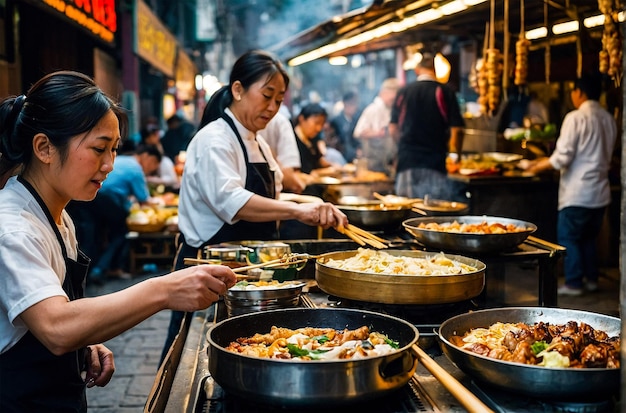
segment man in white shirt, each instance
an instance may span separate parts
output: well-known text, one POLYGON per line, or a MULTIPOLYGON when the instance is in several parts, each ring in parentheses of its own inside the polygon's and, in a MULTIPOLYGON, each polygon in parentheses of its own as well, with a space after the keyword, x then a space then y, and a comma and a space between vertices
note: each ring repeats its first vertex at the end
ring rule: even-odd
POLYGON ((368 169, 380 172, 390 172, 390 168, 396 157, 397 146, 389 134, 388 127, 391 117, 391 108, 400 85, 398 79, 394 78, 389 78, 383 81, 379 93, 374 99, 363 111, 356 124, 354 131, 354 137, 360 141, 364 157, 368 160, 368 169))
POLYGON ((537 160, 528 170, 535 173, 552 169, 561 171, 559 189, 557 235, 559 244, 567 248, 564 264, 565 284, 557 290, 560 295, 577 296, 583 294, 583 286, 589 291, 597 290, 598 272, 596 260, 596 240, 600 231, 606 207, 611 201, 608 173, 617 134, 616 120, 598 102, 602 89, 601 77, 597 75, 586 75, 576 80, 570 96, 575 109, 564 118, 555 150, 550 157, 537 160))

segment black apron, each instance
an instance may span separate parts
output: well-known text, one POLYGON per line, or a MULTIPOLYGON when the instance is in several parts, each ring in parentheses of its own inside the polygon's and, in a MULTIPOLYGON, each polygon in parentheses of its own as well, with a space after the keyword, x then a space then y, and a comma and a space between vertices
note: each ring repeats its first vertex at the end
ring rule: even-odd
MULTIPOLYGON (((85 390, 86 384, 80 372, 86 370, 85 365, 86 347, 57 357, 52 353, 29 331, 10 349, 0 356, 0 412, 87 412, 87 407, 85 390)), ((60 244, 66 266, 66 271, 63 289, 71 300, 83 297, 85 280, 90 260, 79 249, 77 262, 69 258, 61 235, 47 207, 39 195, 30 184, 18 176, 19 181, 28 189, 46 214, 60 244)), ((25 270, 24 276, 28 276, 25 270)))

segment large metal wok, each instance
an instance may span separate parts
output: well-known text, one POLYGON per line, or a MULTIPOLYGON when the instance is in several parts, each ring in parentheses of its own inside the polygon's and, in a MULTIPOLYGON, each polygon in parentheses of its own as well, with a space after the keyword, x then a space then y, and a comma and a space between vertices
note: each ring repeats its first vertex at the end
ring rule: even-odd
POLYGON ((569 321, 584 322, 597 330, 603 330, 612 337, 620 334, 621 323, 619 318, 579 310, 533 307, 513 307, 475 311, 450 318, 440 326, 439 335, 445 355, 460 369, 482 383, 519 394, 537 398, 564 401, 579 401, 604 400, 619 391, 620 369, 594 368, 548 368, 540 366, 528 365, 498 360, 479 355, 462 349, 449 342, 451 335, 461 335, 475 327, 488 327, 497 322, 522 322, 530 324, 541 321, 553 324, 564 324, 569 321))
POLYGON ((487 216, 442 216, 438 217, 425 217, 408 219, 402 223, 403 227, 418 241, 428 247, 449 251, 481 253, 488 253, 509 250, 524 242, 529 235, 536 231, 537 226, 529 222, 510 218, 487 216), (439 224, 450 223, 454 221, 470 224, 478 224, 485 221, 489 223, 497 222, 504 224, 511 224, 527 229, 524 231, 503 233, 505 234, 487 234, 465 233, 441 231, 419 228, 420 224, 435 223, 439 224))
POLYGON ((312 309, 298 308, 247 314, 228 319, 217 324, 207 332, 209 363, 209 370, 215 381, 227 391, 242 397, 247 397, 263 403, 285 406, 306 406, 348 403, 370 399, 387 394, 405 385, 417 368, 417 360, 409 349, 419 339, 419 332, 414 326, 398 318, 373 312, 343 309, 312 309), (325 327, 339 329, 354 329, 364 326, 387 335, 391 339, 399 342, 400 348, 397 352, 382 356, 352 360, 316 361, 295 361, 268 359, 246 356, 226 350, 226 345, 240 337, 269 332, 272 326, 294 329, 304 327, 325 327))
MULTIPOLYGON (((335 296, 354 300, 390 304, 439 304, 463 301, 478 296, 484 288, 485 278, 485 264, 475 259, 455 255, 445 254, 449 258, 477 268, 475 272, 458 275, 436 275, 430 276, 404 275, 388 275, 344 270, 327 266, 326 262, 331 259, 340 260, 350 258, 359 252, 349 251, 326 253, 316 260, 316 271, 315 278, 320 289, 327 293, 335 296)), ((434 254, 421 251, 405 250, 386 250, 390 255, 424 258, 434 254)))
POLYGON ((396 205, 377 203, 374 200, 373 203, 360 205, 336 205, 340 210, 346 214, 350 223, 360 227, 366 227, 372 229, 399 227, 401 223, 409 217, 412 209, 412 205, 396 205))

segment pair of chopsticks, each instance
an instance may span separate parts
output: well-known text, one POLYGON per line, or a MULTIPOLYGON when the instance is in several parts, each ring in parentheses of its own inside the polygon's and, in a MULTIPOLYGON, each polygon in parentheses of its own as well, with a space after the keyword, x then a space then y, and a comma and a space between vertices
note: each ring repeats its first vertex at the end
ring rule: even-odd
POLYGON ((337 231, 347 236, 361 246, 369 245, 375 248, 380 249, 388 248, 387 242, 388 241, 373 234, 367 231, 357 227, 349 223, 346 227, 341 226, 337 228, 336 227, 337 231))
MULTIPOLYGON (((240 273, 246 273, 250 270, 260 268, 271 268, 302 263, 317 257, 307 254, 291 254, 281 258, 257 264, 233 268, 232 271, 236 274, 238 279, 251 278, 246 275, 240 275, 240 273)), ((215 264, 214 260, 199 259, 193 258, 184 258, 184 264, 188 265, 199 264, 215 264)))

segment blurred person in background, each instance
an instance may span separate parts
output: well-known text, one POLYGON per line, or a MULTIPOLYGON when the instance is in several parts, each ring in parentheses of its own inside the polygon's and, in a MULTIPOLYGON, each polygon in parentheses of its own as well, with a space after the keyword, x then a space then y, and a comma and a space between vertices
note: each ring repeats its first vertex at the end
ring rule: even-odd
POLYGON ((101 343, 110 340, 162 310, 193 311, 208 308, 237 281, 235 275, 228 267, 203 265, 148 280, 108 295, 84 298, 84 284, 89 260, 78 247, 72 219, 64 209, 70 200, 88 201, 94 198, 113 167, 117 149, 127 128, 125 111, 104 94, 88 76, 75 72, 64 71, 52 73, 35 82, 25 95, 5 98, 0 104, 0 177, 6 184, 0 191, 0 350, 0 411, 4 413, 36 412, 40 413, 87 412, 86 389, 106 386, 115 372, 114 354, 101 343), (6 179, 17 168, 19 174, 6 179))
POLYGON ((580 296, 585 290, 592 292, 598 289, 598 275, 596 244, 601 228, 606 208, 611 202, 610 184, 608 175, 613 151, 617 137, 617 128, 615 120, 610 113, 603 108, 598 101, 602 93, 602 77, 598 73, 584 75, 576 80, 570 94, 575 109, 566 115, 563 121, 555 149, 551 156, 540 158, 530 163, 527 171, 533 173, 555 170, 560 170, 558 205, 557 234, 558 243, 567 249, 564 261, 565 284, 558 289, 558 295, 580 296))
POLYGON ((173 162, 177 162, 177 157, 181 151, 185 151, 196 130, 195 126, 180 114, 176 113, 167 119, 167 130, 161 139, 161 143, 164 154, 170 158, 173 162))
POLYGON ((341 112, 330 120, 330 129, 332 134, 336 137, 337 142, 337 148, 348 162, 353 162, 360 154, 359 142, 354 137, 354 130, 359 117, 358 113, 359 109, 359 98, 357 93, 353 91, 348 91, 343 95, 341 112))
POLYGON ((383 81, 378 94, 370 104, 364 109, 359 117, 354 130, 354 137, 359 140, 363 152, 363 156, 368 162, 368 169, 373 171, 389 173, 393 170, 393 165, 397 155, 397 145, 389 133, 388 127, 391 119, 391 110, 397 91, 400 86, 398 79, 394 78, 388 78, 383 81))
MULTIPOLYGON (((293 126, 286 114, 280 111, 270 120, 265 129, 258 131, 259 135, 265 139, 270 147, 273 155, 278 163, 283 174, 282 186, 284 191, 287 192, 300 194, 306 188, 306 183, 299 171, 301 167, 300 153, 298 148, 297 139, 294 132, 293 126)), ((281 105, 281 108, 285 107, 281 105)))
POLYGON ((126 236, 128 229, 126 223, 133 201, 147 206, 150 196, 146 176, 158 170, 163 155, 156 146, 148 145, 139 145, 133 154, 116 156, 113 170, 108 175, 93 201, 79 205, 85 214, 76 219, 84 230, 79 233, 79 242, 90 251, 97 251, 88 276, 89 281, 99 284, 104 282, 106 276, 121 278, 131 278, 131 274, 126 272, 129 248, 126 236))
MULTIPOLYGON (((279 60, 269 53, 252 49, 238 58, 231 71, 229 83, 214 94, 205 108, 199 129, 187 148, 187 156, 182 177, 179 200, 179 243, 174 265, 177 269, 184 266, 184 258, 197 258, 206 246, 227 242, 249 240, 278 240, 277 221, 295 219, 308 225, 326 228, 347 224, 347 217, 331 203, 299 203, 276 200, 282 188, 282 173, 267 143, 258 132, 266 127, 279 110, 289 83, 289 77, 279 60)), ((184 320, 184 313, 173 312, 162 356, 163 360, 184 320)))
POLYGON ((426 194, 432 198, 461 202, 465 200, 460 187, 454 182, 447 178, 446 159, 449 153, 459 160, 462 148, 464 121, 454 92, 447 86, 437 81, 434 66, 434 55, 425 52, 422 59, 415 68, 417 80, 398 90, 392 110, 389 128, 391 135, 398 143, 398 158, 395 187, 395 195, 413 198, 423 198, 426 194))
MULTIPOLYGON (((179 185, 179 179, 173 161, 167 156, 163 156, 162 157, 158 169, 153 173, 146 176, 146 179, 149 184, 158 185, 163 185, 171 189, 178 189, 179 185)), ((148 125, 142 132, 142 144, 156 147, 161 152, 162 156, 164 153, 161 143, 161 129, 155 125, 148 125)))

